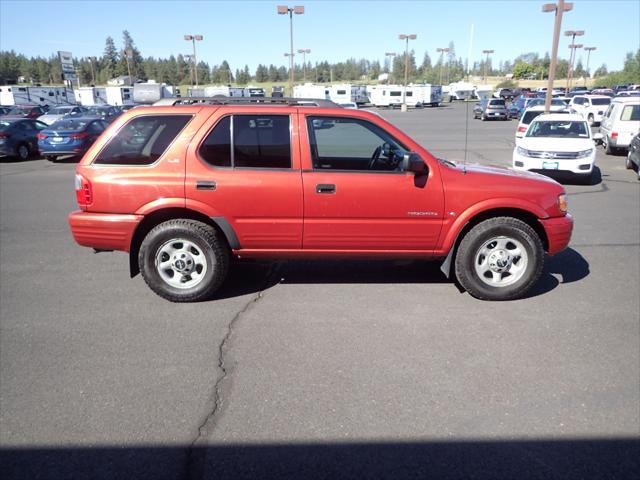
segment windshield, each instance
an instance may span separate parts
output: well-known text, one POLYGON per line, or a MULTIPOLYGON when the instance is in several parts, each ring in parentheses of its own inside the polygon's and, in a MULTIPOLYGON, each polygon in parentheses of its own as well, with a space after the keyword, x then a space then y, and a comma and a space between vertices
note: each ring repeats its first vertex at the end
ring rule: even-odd
POLYGON ((88 120, 70 120, 64 119, 56 122, 48 128, 48 130, 57 131, 70 131, 83 130, 89 122, 88 120))
POLYGON ((0 123, 0 131, 4 131, 9 129, 11 127, 12 123, 13 122, 3 121, 1 122, 0 123))
POLYGON ((489 104, 490 107, 504 107, 505 105, 505 101, 503 100, 491 100, 489 104))
POLYGON ((72 110, 73 107, 57 107, 52 109, 46 114, 51 115, 64 115, 68 113, 72 110))
POLYGON ((611 99, 609 98, 598 98, 594 99, 591 99, 592 106, 593 105, 607 105, 611 103, 611 99))
POLYGON ((570 138, 588 138, 589 136, 587 123, 583 121, 563 121, 558 120, 554 121, 538 121, 534 122, 527 132, 526 137, 547 137, 570 138))
POLYGON ((91 114, 102 116, 106 116, 108 114, 108 110, 104 108, 97 107, 93 106, 95 107, 87 107, 87 112, 91 114))

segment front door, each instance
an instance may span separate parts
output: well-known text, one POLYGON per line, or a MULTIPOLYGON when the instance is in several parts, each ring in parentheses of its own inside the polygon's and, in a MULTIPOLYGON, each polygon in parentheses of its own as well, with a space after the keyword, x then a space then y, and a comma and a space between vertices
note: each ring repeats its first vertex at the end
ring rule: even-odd
POLYGON ((435 249, 442 224, 444 203, 441 181, 436 167, 425 176, 403 171, 401 159, 408 149, 383 129, 365 119, 344 116, 301 115, 301 134, 305 126, 308 143, 301 139, 303 163, 312 168, 303 169, 304 211, 303 249, 307 250, 372 251, 430 251, 435 249))

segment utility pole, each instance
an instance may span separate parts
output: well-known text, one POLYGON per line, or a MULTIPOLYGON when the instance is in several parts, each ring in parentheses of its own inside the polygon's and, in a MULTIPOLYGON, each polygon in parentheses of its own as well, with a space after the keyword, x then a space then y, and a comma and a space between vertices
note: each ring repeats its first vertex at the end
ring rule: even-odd
MULTIPOLYGON (((588 52, 586 68, 587 74, 590 79, 591 75, 589 68, 589 65, 590 55, 592 51, 596 50, 596 47, 584 47, 584 51, 585 50, 588 52)), ((585 88, 587 84, 587 82, 586 77, 585 79, 585 88)))
POLYGON ((397 53, 391 52, 386 52, 384 56, 389 57, 390 66, 389 67, 389 77, 391 80, 391 82, 388 78, 387 83, 389 84, 393 84, 393 73, 392 75, 393 69, 393 64, 396 54, 397 53))
POLYGON ((197 88, 198 84, 197 63, 196 50, 196 46, 195 41, 203 41, 203 35, 184 35, 184 39, 187 41, 191 41, 193 45, 193 56, 192 54, 193 62, 193 66, 195 81, 195 85, 197 88))
POLYGON ((131 84, 133 83, 132 81, 130 65, 130 61, 132 57, 133 53, 132 49, 126 49, 125 51, 125 55, 130 85, 131 84))
POLYGON ((571 36, 572 38, 571 44, 568 46, 571 50, 566 86, 566 93, 568 93, 570 88, 572 75, 573 75, 573 63, 575 59, 575 52, 577 48, 582 48, 583 46, 582 44, 576 45, 575 42, 575 36, 583 36, 585 32, 584 30, 577 31, 569 30, 564 32, 566 36, 571 36))
POLYGON ((544 4, 542 8, 542 12, 555 12, 555 18, 551 60, 549 72, 545 102, 545 113, 549 113, 551 104, 553 86, 553 82, 555 78, 555 73, 557 61, 557 53, 562 20, 563 13, 572 10, 574 4, 570 3, 565 3, 564 0, 558 0, 558 4, 552 3, 544 4))
POLYGON ((486 54, 486 58, 484 68, 484 77, 485 85, 487 82, 487 67, 489 60, 489 55, 494 53, 494 50, 483 50, 483 54, 486 54))
POLYGON ((96 86, 95 85, 96 81, 95 79, 94 60, 96 60, 96 57, 89 57, 90 65, 91 69, 92 81, 92 85, 96 86))
POLYGON ((289 14, 290 22, 290 50, 289 54, 290 64, 289 87, 290 97, 293 97, 294 69, 294 57, 293 34, 293 14, 299 15, 304 14, 304 6, 297 6, 291 7, 279 5, 277 8, 277 13, 281 15, 289 14))
POLYGON ((310 54, 312 50, 308 49, 299 49, 298 48, 297 53, 301 53, 303 56, 303 82, 306 83, 306 54, 310 54))
POLYGON ((448 53, 450 50, 450 48, 437 48, 437 52, 441 53, 440 54, 440 85, 444 84, 443 83, 443 59, 444 53, 448 53))
POLYGON ((401 40, 405 40, 406 44, 405 51, 405 61, 404 84, 403 95, 402 100, 401 111, 405 112, 407 111, 406 98, 406 91, 408 80, 408 44, 409 40, 415 40, 418 36, 415 34, 400 34, 398 38, 401 40))

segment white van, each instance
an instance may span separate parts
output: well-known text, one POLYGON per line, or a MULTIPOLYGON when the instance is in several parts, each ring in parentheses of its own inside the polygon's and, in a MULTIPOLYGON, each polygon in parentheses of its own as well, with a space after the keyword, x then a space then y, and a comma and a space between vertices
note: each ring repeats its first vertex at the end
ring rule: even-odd
POLYGON ((607 154, 612 154, 621 149, 627 150, 634 135, 640 131, 640 98, 636 97, 621 97, 612 99, 611 103, 603 116, 600 128, 600 132, 603 136, 602 141, 607 154))

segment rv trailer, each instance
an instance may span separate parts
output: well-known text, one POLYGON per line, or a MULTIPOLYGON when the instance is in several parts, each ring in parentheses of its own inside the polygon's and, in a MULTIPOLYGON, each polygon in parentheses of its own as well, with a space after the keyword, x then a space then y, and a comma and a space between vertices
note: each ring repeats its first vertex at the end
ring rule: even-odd
POLYGON ((61 86, 55 87, 36 87, 28 86, 9 85, 5 86, 0 86, 0 105, 48 105, 52 106, 59 105, 75 105, 76 101, 73 89, 61 86))

